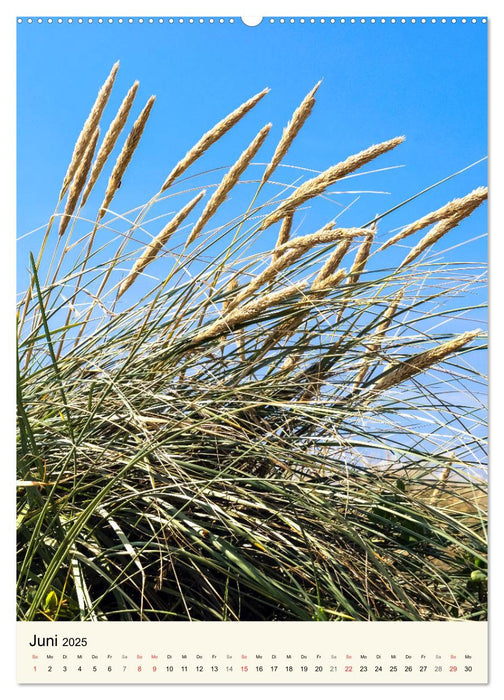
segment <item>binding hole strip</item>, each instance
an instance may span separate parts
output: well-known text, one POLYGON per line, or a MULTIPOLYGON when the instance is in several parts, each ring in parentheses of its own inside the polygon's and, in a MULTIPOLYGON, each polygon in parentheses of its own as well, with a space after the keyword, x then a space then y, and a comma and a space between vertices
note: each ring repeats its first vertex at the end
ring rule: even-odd
POLYGON ((467 25, 480 23, 484 24, 488 23, 486 17, 362 17, 274 17, 268 18, 248 16, 221 18, 209 17, 55 17, 17 17, 17 23, 36 24, 115 24, 175 24, 215 24, 219 25, 241 23, 251 28, 259 26, 265 22, 272 24, 300 24, 304 25, 333 24, 346 24, 353 25, 370 24, 374 25, 383 24, 460 24, 467 25))

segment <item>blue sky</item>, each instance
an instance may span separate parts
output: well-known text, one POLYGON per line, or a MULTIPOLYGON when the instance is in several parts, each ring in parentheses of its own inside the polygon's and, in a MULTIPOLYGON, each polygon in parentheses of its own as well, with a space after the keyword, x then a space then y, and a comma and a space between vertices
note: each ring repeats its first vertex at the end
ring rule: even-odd
MULTIPOLYGON (((133 197, 139 205, 155 192, 175 162, 213 124, 247 98, 268 85, 272 92, 201 162, 201 167, 230 164, 263 124, 273 121, 273 131, 256 160, 267 160, 294 108, 319 79, 323 78, 314 112, 284 162, 320 170, 372 144, 404 133, 408 140, 399 149, 376 162, 376 167, 404 164, 405 168, 355 180, 355 188, 391 191, 391 196, 367 195, 357 206, 363 217, 383 210, 449 174, 487 155, 486 106, 486 24, 374 24, 271 24, 265 19, 258 28, 245 27, 240 20, 223 24, 137 24, 18 24, 18 231, 22 234, 42 224, 51 214, 74 143, 98 89, 113 63, 119 59, 122 64, 104 120, 111 117, 134 78, 140 80, 136 114, 151 94, 157 94, 156 105, 115 207, 129 208, 133 197)), ((390 229, 486 182, 486 163, 481 164, 414 203, 386 222, 390 229)), ((483 209, 471 219, 475 230, 486 231, 483 209)))

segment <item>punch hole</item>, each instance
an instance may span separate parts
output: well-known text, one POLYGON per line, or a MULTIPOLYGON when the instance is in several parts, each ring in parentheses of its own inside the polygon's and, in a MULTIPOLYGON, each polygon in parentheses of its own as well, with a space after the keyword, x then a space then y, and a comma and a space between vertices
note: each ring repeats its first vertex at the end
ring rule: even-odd
POLYGON ((263 18, 261 17, 245 16, 247 17, 241 17, 242 22, 247 26, 252 27, 258 26, 262 21, 263 18))

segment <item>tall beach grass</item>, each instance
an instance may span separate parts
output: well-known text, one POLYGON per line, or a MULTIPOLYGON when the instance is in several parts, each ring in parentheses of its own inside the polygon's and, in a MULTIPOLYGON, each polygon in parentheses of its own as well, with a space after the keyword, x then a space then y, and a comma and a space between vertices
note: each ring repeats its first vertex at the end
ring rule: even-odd
POLYGON ((267 96, 267 89, 235 108, 172 165, 149 202, 139 204, 128 188, 129 170, 143 166, 136 159, 138 146, 148 135, 153 96, 139 109, 136 81, 108 125, 101 124, 118 69, 117 63, 100 91, 78 140, 52 215, 28 264, 29 279, 18 306, 18 620, 486 620, 486 561, 485 380, 474 359, 486 348, 477 300, 485 289, 484 266, 442 255, 443 238, 487 199, 483 186, 411 222, 408 203, 400 203, 406 224, 399 232, 387 231, 387 211, 366 222, 355 208, 345 214, 352 226, 342 226, 337 213, 321 226, 310 227, 310 216, 335 183, 344 190, 347 178, 386 153, 399 154, 404 137, 393 135, 378 145, 363 144, 358 154, 342 153, 341 161, 313 177, 282 166, 293 141, 304 137, 320 83, 300 101, 276 146, 268 124, 245 141, 232 164, 204 175, 198 163, 267 96), (131 194, 130 211, 113 210, 119 187, 131 194), (229 198, 240 214, 230 217, 229 198))

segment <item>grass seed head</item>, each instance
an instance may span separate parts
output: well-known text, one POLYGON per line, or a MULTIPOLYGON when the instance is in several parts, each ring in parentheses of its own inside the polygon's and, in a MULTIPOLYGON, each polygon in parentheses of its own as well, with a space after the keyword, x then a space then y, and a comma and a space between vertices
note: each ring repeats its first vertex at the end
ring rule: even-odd
POLYGON ((355 284, 359 281, 360 276, 364 269, 369 257, 377 226, 373 225, 367 234, 364 240, 358 250, 353 264, 350 270, 348 281, 349 284, 355 284))
POLYGON ((136 80, 125 97, 114 119, 111 123, 101 145, 95 160, 88 183, 82 198, 82 206, 85 204, 109 156, 112 151, 123 128, 126 122, 133 104, 139 84, 136 80))
POLYGON ((382 251, 403 239, 423 229, 432 224, 447 218, 458 215, 462 212, 470 209, 469 213, 488 197, 488 189, 485 187, 479 187, 464 197, 455 199, 442 207, 428 214, 405 227, 389 239, 379 248, 377 252, 382 251))
POLYGON ((226 174, 218 187, 210 199, 196 224, 193 229, 187 241, 187 245, 191 244, 196 238, 209 220, 214 216, 219 207, 223 204, 232 188, 236 185, 240 177, 247 167, 263 143, 271 128, 271 124, 267 124, 261 130, 235 163, 226 174))
POLYGON ((223 301, 222 310, 224 314, 229 308, 231 301, 232 297, 232 293, 238 288, 238 284, 237 277, 233 276, 227 285, 227 289, 228 297, 223 301))
POLYGON ((147 266, 153 261, 164 246, 204 195, 207 191, 203 190, 178 212, 162 230, 151 242, 135 263, 132 269, 119 288, 117 298, 123 295, 126 290, 130 287, 147 266))
POLYGON ((421 240, 410 252, 404 259, 399 268, 406 266, 422 254, 426 249, 430 247, 435 243, 443 236, 458 225, 462 220, 470 215, 487 197, 487 188, 479 188, 478 194, 472 193, 473 196, 467 197, 463 206, 459 206, 454 214, 449 217, 438 222, 421 240))
POLYGON ((155 100, 155 96, 151 96, 133 126, 117 159, 109 179, 104 199, 99 211, 99 220, 103 217, 117 191, 121 185, 122 178, 140 141, 141 137, 155 100))
POLYGON ((322 278, 316 278, 313 283, 311 288, 313 292, 314 291, 320 292, 322 291, 326 292, 331 290, 338 286, 340 282, 344 279, 347 273, 346 269, 342 268, 333 274, 325 276, 322 278))
POLYGON ((271 282, 277 277, 278 273, 287 268, 302 256, 306 249, 301 247, 297 247, 282 255, 271 262, 262 272, 249 282, 249 283, 236 297, 230 304, 230 308, 233 308, 253 295, 258 290, 265 285, 271 282))
POLYGON ((334 274, 351 246, 352 241, 352 237, 346 237, 339 243, 337 247, 329 257, 321 269, 316 278, 314 283, 317 284, 321 282, 325 278, 334 274))
POLYGON ((245 102, 219 122, 210 130, 203 135, 199 140, 176 165, 166 179, 161 189, 162 193, 179 177, 217 141, 245 116, 269 91, 268 87, 245 102))
POLYGON ((93 135, 89 143, 73 179, 70 188, 64 212, 60 222, 59 231, 59 237, 63 236, 73 213, 75 209, 81 192, 85 185, 86 179, 91 167, 92 160, 96 147, 100 130, 97 126, 93 135))
POLYGON ((332 166, 319 175, 307 181, 300 186, 287 198, 268 216, 263 221, 260 228, 264 230, 288 214, 293 212, 307 201, 321 194, 330 186, 379 156, 391 150, 404 141, 404 137, 400 136, 373 146, 349 157, 345 160, 336 165, 332 166))
POLYGON ((276 148, 272 158, 266 169, 262 178, 262 184, 267 181, 283 159, 300 130, 310 115, 315 103, 315 94, 322 81, 319 81, 311 91, 306 96, 302 102, 293 114, 292 119, 284 130, 281 138, 276 148))
POLYGON ((99 92, 89 115, 83 127, 75 145, 71 161, 68 167, 63 183, 60 195, 60 199, 63 197, 78 168, 90 141, 93 136, 101 118, 104 109, 110 96, 117 72, 119 68, 119 60, 113 66, 109 75, 99 92))
POLYGON ((293 214, 288 214, 282 221, 273 255, 273 261, 284 253, 278 251, 289 239, 293 221, 293 214))
POLYGON ((481 333, 481 329, 466 332, 447 342, 439 345, 427 351, 415 355, 409 359, 400 363, 378 379, 372 386, 373 394, 385 391, 404 382, 419 373, 437 364, 456 352, 481 333))
POLYGON ((290 239, 285 243, 279 246, 274 250, 280 255, 291 249, 301 249, 306 251, 317 245, 325 244, 340 240, 351 240, 355 237, 359 236, 368 235, 368 230, 364 229, 350 228, 334 228, 334 222, 330 222, 313 234, 308 234, 290 239))
POLYGON ((224 317, 218 320, 207 329, 204 330, 196 336, 193 342, 198 343, 202 340, 217 336, 224 332, 229 332, 238 325, 254 319, 262 312, 275 305, 283 303, 294 295, 303 291, 307 285, 306 280, 272 293, 263 295, 253 300, 244 306, 227 313, 224 317))

